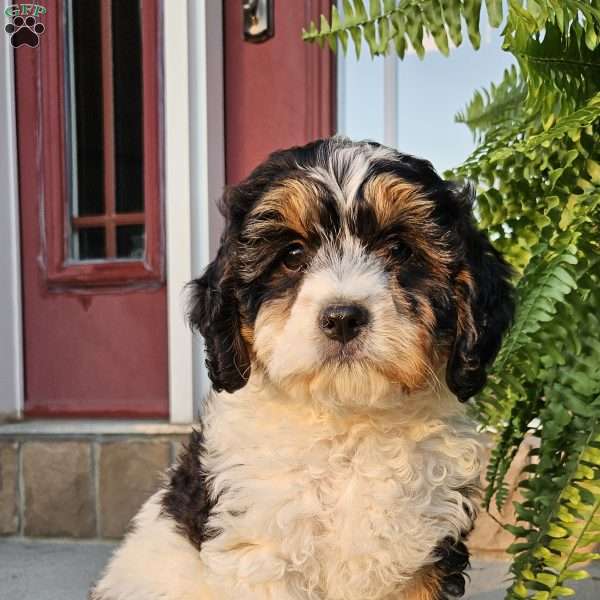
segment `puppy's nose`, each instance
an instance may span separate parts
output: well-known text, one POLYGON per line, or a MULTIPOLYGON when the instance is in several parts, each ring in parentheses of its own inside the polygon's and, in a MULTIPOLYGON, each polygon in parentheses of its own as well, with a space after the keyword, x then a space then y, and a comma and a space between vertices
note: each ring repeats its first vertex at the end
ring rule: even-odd
POLYGON ((339 304, 327 306, 322 312, 320 318, 320 326, 325 335, 330 338, 339 342, 346 343, 356 337, 369 321, 369 313, 364 307, 354 304, 345 305, 339 304))

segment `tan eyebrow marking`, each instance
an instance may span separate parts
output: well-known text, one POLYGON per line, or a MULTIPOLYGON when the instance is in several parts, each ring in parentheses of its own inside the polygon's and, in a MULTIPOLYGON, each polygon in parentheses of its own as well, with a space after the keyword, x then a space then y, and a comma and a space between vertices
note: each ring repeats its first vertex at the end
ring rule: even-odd
POLYGON ((413 224, 421 227, 431 221, 430 217, 433 209, 432 201, 424 195, 420 186, 408 182, 389 173, 385 173, 372 178, 364 185, 364 197, 373 206, 379 225, 383 228, 400 220, 409 225, 413 224))
POLYGON ((364 197, 373 207, 379 226, 383 228, 397 224, 401 226, 406 231, 411 246, 418 249, 422 255, 426 256, 431 266, 439 270, 441 275, 445 275, 447 265, 451 262, 452 258, 450 250, 445 248, 444 239, 442 232, 433 218, 435 202, 424 194, 420 186, 408 182, 390 173, 385 173, 374 177, 364 185, 364 197))
POLYGON ((260 217, 274 212, 280 216, 282 225, 296 232, 302 237, 307 238, 310 224, 318 219, 318 208, 319 188, 315 183, 309 180, 305 181, 291 178, 281 182, 274 188, 267 192, 252 211, 249 218, 250 226, 250 233, 257 236, 261 235, 261 228, 268 225, 260 217))

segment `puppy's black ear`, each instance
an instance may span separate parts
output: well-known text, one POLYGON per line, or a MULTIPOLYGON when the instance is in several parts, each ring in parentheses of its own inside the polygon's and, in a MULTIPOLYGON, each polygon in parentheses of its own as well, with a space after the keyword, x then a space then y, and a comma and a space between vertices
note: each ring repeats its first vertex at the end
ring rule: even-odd
POLYGON ((503 337, 512 320, 514 312, 514 299, 511 281, 511 269, 499 253, 492 245, 485 234, 477 229, 472 212, 475 191, 470 185, 453 193, 459 206, 458 212, 457 233, 463 248, 462 264, 458 270, 454 283, 457 301, 457 317, 456 334, 447 365, 446 380, 449 388, 461 401, 465 401, 479 392, 486 383, 488 369, 499 351, 503 337))
POLYGON ((238 303, 236 295, 235 269, 232 262, 235 255, 233 248, 233 235, 230 224, 226 229, 216 258, 207 268, 203 276, 189 283, 191 290, 188 317, 192 327, 204 336, 206 351, 206 364, 210 378, 216 391, 224 390, 231 393, 244 386, 250 376, 250 360, 246 345, 241 335, 241 322, 238 303))

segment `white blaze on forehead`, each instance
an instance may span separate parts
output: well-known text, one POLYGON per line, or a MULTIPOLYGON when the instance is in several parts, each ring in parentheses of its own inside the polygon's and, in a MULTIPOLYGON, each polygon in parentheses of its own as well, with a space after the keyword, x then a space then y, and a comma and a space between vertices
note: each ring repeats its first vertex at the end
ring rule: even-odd
POLYGON ((374 147, 366 143, 358 146, 335 148, 326 155, 319 166, 308 169, 312 177, 327 187, 337 200, 341 210, 347 209, 355 201, 358 190, 367 177, 371 165, 379 160, 393 159, 394 155, 391 149, 383 147, 374 147))

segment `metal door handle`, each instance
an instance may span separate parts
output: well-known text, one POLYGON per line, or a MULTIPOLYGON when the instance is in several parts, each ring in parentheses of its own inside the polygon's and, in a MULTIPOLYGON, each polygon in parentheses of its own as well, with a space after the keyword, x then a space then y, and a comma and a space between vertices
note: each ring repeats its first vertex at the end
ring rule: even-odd
POLYGON ((274 36, 274 15, 273 4, 274 0, 242 0, 243 20, 243 32, 245 41, 253 43, 258 43, 263 42, 274 36))

